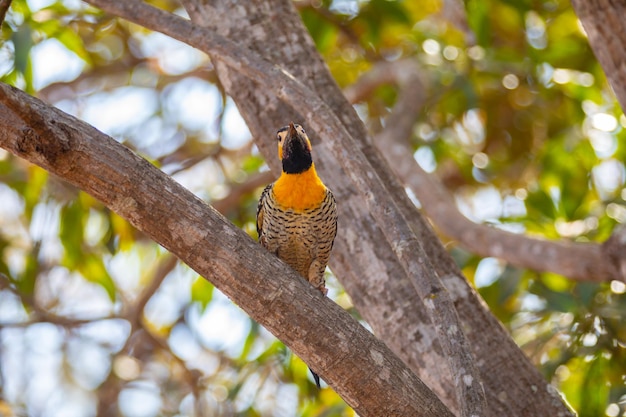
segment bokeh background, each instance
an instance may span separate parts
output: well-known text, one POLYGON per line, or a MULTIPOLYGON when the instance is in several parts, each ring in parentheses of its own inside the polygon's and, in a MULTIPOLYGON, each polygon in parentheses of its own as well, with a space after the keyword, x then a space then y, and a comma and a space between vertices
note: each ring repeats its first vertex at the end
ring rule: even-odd
MULTIPOLYGON (((174 416, 350 416, 355 415, 331 389, 316 390, 304 363, 208 283, 99 202, 42 170, 0 150, 0 416, 70 416, 119 415, 131 417, 174 416)), ((449 1, 307 0, 294 3, 339 85, 347 91, 384 64, 412 62, 424 83, 426 100, 410 141, 415 159, 427 171, 437 175, 455 197, 458 208, 471 220, 535 237, 602 243, 625 218, 626 119, 615 99, 568 0, 468 0, 455 10, 449 1)), ((22 89, 97 127, 148 159, 256 238, 254 220, 257 198, 263 186, 273 180, 232 100, 225 95, 208 57, 180 42, 108 16, 77 0, 14 0, 3 25, 0 43, 0 80, 22 89)), ((465 274, 542 374, 557 387, 580 416, 625 416, 626 410, 626 284, 617 281, 598 283, 575 282, 563 276, 515 268, 500 259, 479 257, 440 236, 465 274)), ((354 96, 356 110, 372 134, 382 130, 398 96, 398 85, 383 78, 383 71, 374 87, 354 96)), ((359 317, 337 279, 329 272, 330 298, 359 317)), ((183 7, 175 0, 156 0, 149 3, 186 17, 183 7)))

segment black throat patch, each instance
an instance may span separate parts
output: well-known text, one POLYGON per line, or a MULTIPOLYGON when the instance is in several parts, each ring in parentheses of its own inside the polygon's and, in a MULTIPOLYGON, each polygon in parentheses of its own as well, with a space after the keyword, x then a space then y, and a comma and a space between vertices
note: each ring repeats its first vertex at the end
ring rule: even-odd
POLYGON ((312 156, 310 151, 304 142, 299 138, 295 138, 290 140, 283 149, 283 157, 282 162, 283 172, 290 174, 296 174, 304 172, 310 168, 312 164, 312 156))

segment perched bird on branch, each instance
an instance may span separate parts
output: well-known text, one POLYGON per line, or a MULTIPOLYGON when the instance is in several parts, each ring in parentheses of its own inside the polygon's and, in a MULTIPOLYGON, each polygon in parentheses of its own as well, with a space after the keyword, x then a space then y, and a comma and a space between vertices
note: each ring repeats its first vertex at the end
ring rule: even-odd
MULTIPOLYGON (((303 128, 297 124, 291 123, 277 131, 278 155, 282 162, 282 173, 276 181, 265 188, 258 203, 257 214, 257 228, 260 244, 289 265, 323 294, 328 293, 325 285, 324 272, 327 265, 337 230, 337 212, 336 203, 332 193, 323 183, 316 172, 311 153, 311 144, 303 128)), ((319 388, 319 376, 311 371, 319 388)))

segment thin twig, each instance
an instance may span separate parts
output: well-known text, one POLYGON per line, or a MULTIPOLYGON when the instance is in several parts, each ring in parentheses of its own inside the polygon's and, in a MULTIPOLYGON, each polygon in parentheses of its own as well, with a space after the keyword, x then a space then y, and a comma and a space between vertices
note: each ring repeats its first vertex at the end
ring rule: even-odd
MULTIPOLYGON (((85 73, 70 81, 61 81, 50 84, 37 92, 37 96, 46 101, 52 103, 67 99, 75 98, 77 93, 80 94, 81 88, 85 89, 93 86, 93 82, 98 81, 98 92, 110 91, 116 88, 128 86, 128 74, 132 69, 150 61, 146 59, 133 58, 130 62, 115 62, 102 67, 97 67, 85 73)), ((158 83, 155 88, 160 89, 164 86, 191 77, 197 77, 203 79, 210 79, 211 70, 206 68, 199 68, 185 73, 173 75, 167 74, 158 74, 158 83)))
POLYGON ((3 328, 21 328, 30 326, 34 324, 45 322, 55 324, 64 327, 77 327, 97 321, 116 319, 120 316, 112 315, 82 319, 63 316, 51 313, 38 306, 33 297, 26 296, 13 285, 5 274, 0 273, 0 290, 7 290, 19 297, 24 304, 32 311, 28 320, 11 322, 0 322, 0 331, 3 328))
POLYGON ((223 214, 225 214, 240 201, 243 196, 262 186, 266 185, 275 179, 274 174, 270 171, 265 171, 253 175, 244 182, 233 187, 228 195, 222 199, 212 202, 212 206, 218 211, 223 214))
MULTIPOLYGON (((166 277, 173 269, 176 265, 177 259, 173 254, 166 254, 160 261, 152 279, 148 285, 142 291, 133 305, 126 308, 123 317, 130 323, 131 327, 130 334, 125 343, 112 360, 115 361, 117 357, 130 354, 136 346, 141 346, 141 351, 149 351, 153 350, 155 337, 149 333, 143 322, 143 314, 145 306, 154 295, 166 277), (142 342, 138 343, 141 338, 142 342)), ((114 408, 111 406, 116 403, 119 393, 123 387, 121 381, 111 368, 109 375, 106 380, 102 383, 98 391, 98 409, 97 416, 102 417, 114 414, 114 408)), ((135 357, 140 356, 138 352, 133 352, 135 357)))
POLYGON ((7 12, 10 7, 12 0, 0 0, 0 27, 1 27, 4 20, 7 12))
POLYGON ((145 306, 154 295, 159 288, 166 277, 175 267, 178 261, 174 255, 166 254, 161 258, 153 277, 149 284, 143 290, 139 296, 135 304, 125 315, 134 327, 142 322, 141 316, 142 317, 145 306))

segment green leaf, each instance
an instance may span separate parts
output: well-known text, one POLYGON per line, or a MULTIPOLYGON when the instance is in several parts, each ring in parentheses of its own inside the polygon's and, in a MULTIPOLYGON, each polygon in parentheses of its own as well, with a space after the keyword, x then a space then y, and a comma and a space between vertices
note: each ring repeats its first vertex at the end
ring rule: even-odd
POLYGON ((243 162, 242 164, 242 168, 245 172, 249 173, 253 172, 257 172, 261 166, 265 163, 264 159, 257 155, 249 155, 251 156, 246 157, 243 162))
POLYGON ((249 360, 248 356, 253 346, 259 335, 260 331, 260 325, 254 320, 250 319, 251 324, 250 331, 246 337, 242 351, 239 358, 241 361, 245 361, 249 360))
POLYGON ((115 301, 116 297, 116 287, 114 282, 108 272, 101 257, 95 255, 92 255, 82 258, 78 269, 82 276, 88 281, 100 285, 107 293, 111 301, 115 301))
POLYGON ((77 270, 87 281, 95 283, 103 287, 112 301, 115 301, 116 295, 116 287, 104 264, 101 254, 94 253, 92 248, 85 244, 84 239, 84 229, 89 211, 82 203, 81 198, 77 198, 63 207, 60 214, 60 228, 59 237, 65 249, 63 262, 66 267, 71 270, 77 270))
POLYGON ((592 304, 594 297, 598 294, 599 288, 599 284, 590 282, 580 282, 575 285, 574 289, 574 293, 579 299, 582 306, 589 306, 592 304))
POLYGON ((56 34, 56 39, 60 42, 69 50, 76 54, 80 58, 86 62, 91 63, 90 55, 86 50, 82 38, 75 32, 73 28, 67 27, 63 27, 61 31, 56 34))
POLYGON ((67 267, 71 269, 76 269, 82 260, 84 255, 83 244, 83 235, 87 212, 78 199, 76 199, 66 205, 61 209, 60 218, 60 229, 59 236, 65 250, 65 254, 64 261, 67 267))
POLYGON ((541 218, 550 219, 555 219, 556 216, 554 203, 551 197, 542 188, 529 193, 525 201, 526 207, 528 212, 529 218, 534 218, 538 220, 541 218))
POLYGON ((21 194, 25 203, 25 214, 27 219, 31 220, 33 211, 36 205, 39 204, 42 199, 42 194, 48 183, 49 174, 43 169, 36 166, 29 166, 27 173, 27 181, 25 182, 18 181, 13 184, 13 188, 21 194))
POLYGON ((338 31, 336 26, 332 24, 326 19, 325 19, 317 12, 308 8, 302 11, 301 16, 305 25, 310 33, 315 42, 317 48, 322 54, 326 53, 336 45, 338 31))
POLYGON ((14 64, 17 71, 23 74, 26 74, 30 58, 30 53, 34 44, 32 37, 32 30, 27 22, 19 27, 17 31, 14 32, 11 39, 14 45, 14 64))
POLYGON ((212 300, 214 287, 209 281, 200 276, 194 280, 194 281, 191 287, 191 300, 201 304, 203 311, 212 300))
POLYGON ((468 23, 471 29, 475 34, 478 45, 485 46, 489 46, 491 27, 489 19, 490 1, 480 0, 466 0, 465 4, 466 4, 468 23))
POLYGON ((569 291, 572 287, 572 281, 567 279, 567 278, 557 274, 549 273, 543 273, 542 276, 542 281, 544 285, 552 291, 560 292, 569 291))
POLYGON ((578 306, 576 301, 570 292, 560 291, 555 291, 549 288, 545 283, 542 276, 542 279, 533 281, 529 289, 533 293, 544 299, 546 302, 546 309, 550 311, 569 312, 575 312, 578 306))
POLYGON ((590 363, 579 392, 581 400, 581 406, 578 415, 582 417, 588 416, 589 417, 604 415, 608 401, 610 391, 610 387, 607 382, 606 375, 610 363, 601 355, 597 355, 590 363))
POLYGON ((38 259, 40 245, 37 243, 30 254, 26 258, 26 263, 24 271, 18 278, 13 280, 14 283, 21 294, 28 296, 33 296, 37 280, 40 270, 40 265, 38 259))

